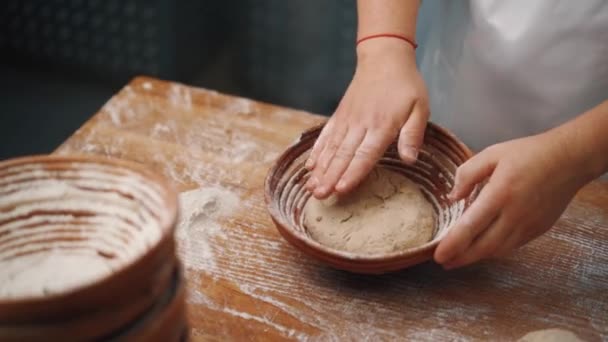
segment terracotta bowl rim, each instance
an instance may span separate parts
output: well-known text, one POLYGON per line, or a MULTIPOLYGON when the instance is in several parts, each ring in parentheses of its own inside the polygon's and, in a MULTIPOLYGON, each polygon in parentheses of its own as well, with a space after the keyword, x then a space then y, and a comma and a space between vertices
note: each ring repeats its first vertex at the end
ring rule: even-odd
MULTIPOLYGON (((114 272, 91 283, 76 286, 66 291, 40 296, 31 296, 15 298, 0 298, 0 307, 15 306, 38 305, 52 303, 59 303, 75 295, 85 292, 102 291, 105 286, 115 278, 131 273, 141 266, 146 265, 151 259, 165 245, 167 240, 172 240, 178 215, 176 190, 166 178, 148 169, 142 164, 132 161, 111 157, 81 154, 71 154, 69 155, 32 155, 13 158, 0 161, 0 169, 21 165, 36 164, 46 165, 50 163, 86 163, 95 164, 133 171, 149 181, 158 185, 161 189, 161 196, 164 200, 168 215, 162 215, 160 223, 161 235, 154 245, 147 249, 140 255, 114 272)), ((175 259, 173 254, 167 256, 175 259)))
MULTIPOLYGON (((302 250, 301 244, 317 252, 313 253, 303 251, 307 254, 322 258, 327 261, 327 258, 336 259, 351 262, 356 262, 355 267, 361 267, 377 265, 378 266, 400 262, 405 262, 412 258, 428 253, 432 255, 431 251, 434 251, 443 237, 439 239, 434 238, 423 245, 385 254, 358 254, 339 250, 325 246, 311 238, 304 237, 300 234, 294 232, 289 223, 285 222, 281 214, 273 204, 274 200, 272 196, 271 182, 277 171, 302 142, 307 136, 318 134, 325 124, 323 123, 312 127, 303 132, 298 140, 290 145, 275 161, 269 170, 265 179, 265 201, 269 212, 280 233, 292 244, 295 242, 297 248, 302 250), (317 255, 319 252, 322 256, 317 255), (296 241, 289 241, 292 239, 296 241)), ((466 161, 474 155, 473 151, 467 146, 449 130, 428 120, 426 131, 435 130, 449 138, 460 150, 464 155, 466 161)), ((354 269, 348 266, 348 269, 354 269)), ((475 193, 479 190, 476 188, 475 193)))

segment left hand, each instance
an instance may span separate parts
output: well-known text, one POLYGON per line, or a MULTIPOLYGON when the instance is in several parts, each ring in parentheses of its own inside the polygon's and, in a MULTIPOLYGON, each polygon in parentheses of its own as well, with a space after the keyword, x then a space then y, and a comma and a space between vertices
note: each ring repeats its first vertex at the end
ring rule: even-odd
POLYGON ((434 254, 435 261, 450 269, 467 265, 486 258, 502 256, 549 230, 565 209, 578 190, 586 183, 575 157, 568 154, 568 142, 558 134, 550 131, 543 134, 506 142, 489 147, 459 167, 456 174, 454 187, 450 195, 451 200, 461 199, 469 195, 475 185, 485 180, 489 177, 489 181, 480 193, 478 197, 457 221, 440 243, 434 254))

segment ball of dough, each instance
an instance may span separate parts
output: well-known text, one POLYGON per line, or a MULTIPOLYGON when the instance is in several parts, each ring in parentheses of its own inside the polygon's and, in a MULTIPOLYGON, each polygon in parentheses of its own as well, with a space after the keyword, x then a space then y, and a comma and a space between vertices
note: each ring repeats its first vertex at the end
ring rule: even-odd
POLYGON ((517 341, 520 342, 585 342, 572 332, 566 330, 560 329, 547 329, 530 332, 517 341))
POLYGON ((402 174, 377 166, 356 190, 337 200, 320 201, 311 196, 305 205, 303 213, 304 224, 312 238, 324 245, 338 250, 352 252, 357 254, 372 255, 384 254, 422 245, 432 239, 435 231, 435 213, 433 207, 424 196, 418 186, 402 174))

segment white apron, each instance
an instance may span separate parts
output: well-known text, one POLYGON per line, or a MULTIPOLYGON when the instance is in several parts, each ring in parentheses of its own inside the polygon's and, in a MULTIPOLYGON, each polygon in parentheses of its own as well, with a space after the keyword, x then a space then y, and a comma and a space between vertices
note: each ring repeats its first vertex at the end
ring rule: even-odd
POLYGON ((478 151, 494 143, 541 132, 564 122, 608 99, 608 0, 506 0, 434 1, 424 0, 422 6, 430 7, 433 12, 427 11, 428 32, 419 51, 420 68, 429 90, 431 114, 431 120, 450 129, 473 149, 478 151))

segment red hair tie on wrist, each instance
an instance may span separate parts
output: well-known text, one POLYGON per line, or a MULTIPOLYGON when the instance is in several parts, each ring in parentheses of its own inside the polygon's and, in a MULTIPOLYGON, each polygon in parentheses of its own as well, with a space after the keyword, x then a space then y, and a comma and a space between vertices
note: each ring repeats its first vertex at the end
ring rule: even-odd
POLYGON ((383 34, 378 34, 367 36, 361 38, 356 41, 356 46, 357 46, 364 41, 371 39, 383 37, 392 38, 396 38, 404 41, 408 43, 415 49, 418 47, 418 44, 413 40, 405 36, 397 34, 385 33, 383 34))

